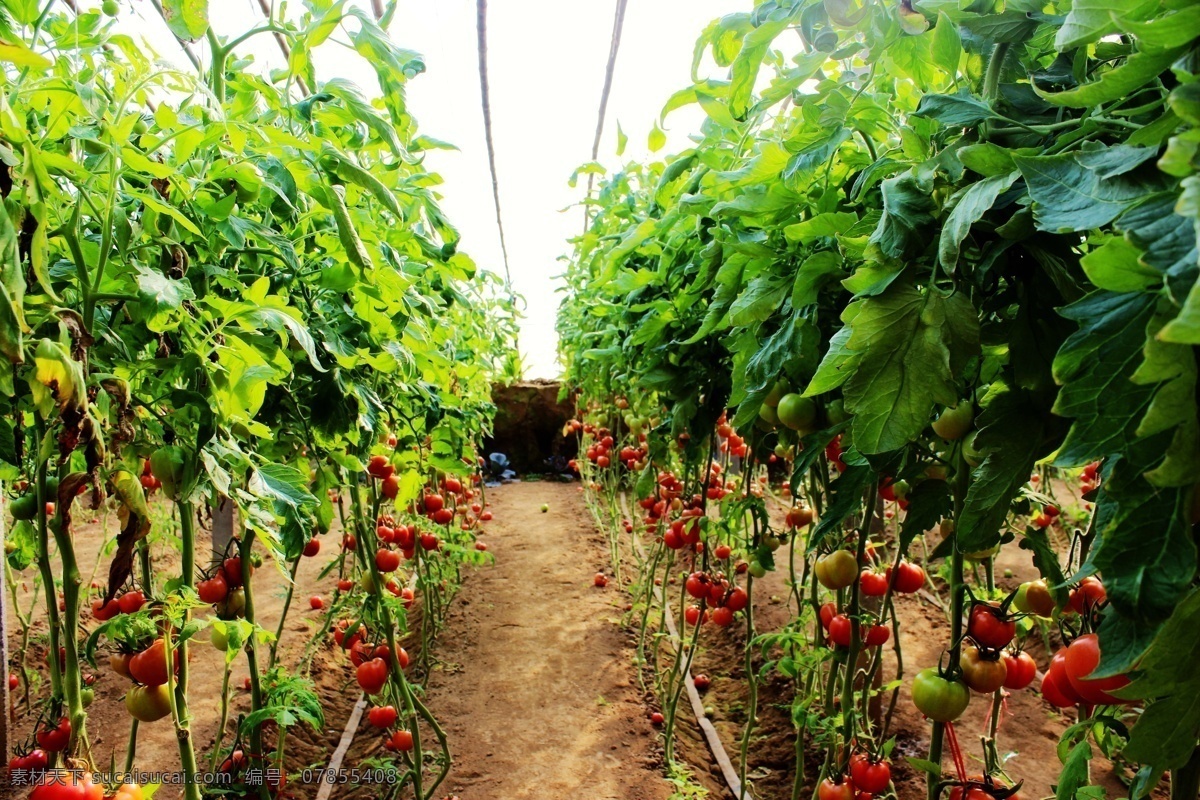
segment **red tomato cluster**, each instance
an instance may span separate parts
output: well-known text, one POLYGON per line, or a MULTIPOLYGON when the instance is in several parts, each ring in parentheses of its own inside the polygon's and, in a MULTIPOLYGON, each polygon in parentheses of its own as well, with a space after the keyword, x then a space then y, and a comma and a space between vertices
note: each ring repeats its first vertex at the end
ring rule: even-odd
POLYGON ((1056 523, 1061 512, 1057 506, 1053 505, 1045 505, 1039 513, 1032 518, 1031 522, 1034 527, 1042 529, 1052 526, 1056 523))
POLYGON ((844 472, 847 467, 842 458, 843 451, 841 445, 841 434, 839 434, 826 446, 825 451, 826 458, 836 469, 840 473, 844 472))
POLYGON ((711 616, 707 610, 702 613, 699 605, 690 605, 685 611, 685 619, 689 625, 702 624, 709 620, 721 627, 729 627, 733 622, 735 613, 743 610, 748 606, 749 596, 745 590, 725 578, 697 571, 688 576, 685 582, 685 589, 692 598, 706 602, 712 608, 711 616))
POLYGON ((160 480, 152 474, 151 463, 149 458, 145 458, 143 464, 143 469, 139 479, 140 484, 147 493, 152 493, 156 490, 161 488, 162 484, 160 480))
POLYGON ((101 597, 92 601, 91 606, 93 617, 97 620, 103 622, 111 619, 122 613, 131 614, 141 609, 145 603, 145 597, 143 592, 139 590, 133 590, 123 593, 106 602, 101 597))
MULTIPOLYGON (((850 617, 838 611, 836 604, 829 601, 820 608, 819 619, 832 644, 843 647, 848 647, 852 644, 853 626, 850 617)), ((887 625, 879 624, 864 625, 859 624, 859 638, 863 645, 869 647, 881 646, 889 640, 891 630, 887 625)))
POLYGON ((1081 475, 1081 482, 1080 489, 1083 494, 1088 494, 1094 490, 1099 485, 1100 479, 1099 470, 1101 462, 1097 461, 1088 464, 1083 469, 1081 475))
POLYGON ((732 427, 726 420, 724 412, 717 422, 717 432, 720 439, 719 451, 740 458, 745 458, 748 454, 749 450, 743 438, 734 432, 732 427))

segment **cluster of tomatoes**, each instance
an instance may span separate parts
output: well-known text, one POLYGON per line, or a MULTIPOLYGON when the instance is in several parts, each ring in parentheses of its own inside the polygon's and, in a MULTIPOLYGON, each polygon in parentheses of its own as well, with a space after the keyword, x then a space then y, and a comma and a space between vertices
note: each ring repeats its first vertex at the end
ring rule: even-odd
POLYGON ((380 481, 380 493, 389 499, 395 499, 399 492, 400 485, 399 478, 395 473, 395 469, 386 456, 380 455, 374 455, 369 460, 367 471, 369 476, 380 481))
POLYGON ((160 479, 154 475, 152 471, 151 460, 147 457, 143 462, 143 469, 139 479, 140 484, 147 493, 152 493, 157 490, 162 488, 162 483, 160 479))
MULTIPOLYGON (((103 800, 106 796, 103 785, 92 782, 91 773, 86 770, 54 770, 39 776, 35 787, 29 796, 29 800, 103 800)), ((114 794, 108 796, 110 800, 143 800, 144 794, 138 785, 131 783, 119 785, 114 794)))
MULTIPOLYGON (((865 597, 883 597, 890 586, 894 592, 905 594, 914 593, 923 587, 926 579, 923 568, 911 562, 901 561, 894 573, 891 567, 881 572, 870 567, 862 568, 854 554, 847 550, 838 548, 818 559, 814 567, 817 580, 825 587, 835 592, 849 588, 858 582, 860 594, 865 597)), ((836 646, 849 647, 853 643, 854 624, 850 616, 839 611, 835 603, 827 602, 819 609, 819 619, 831 643, 836 646)), ((867 647, 881 646, 889 640, 891 631, 887 624, 859 624, 859 640, 867 647)))
MULTIPOLYGON (((141 722, 155 722, 171 714, 171 700, 168 687, 167 649, 165 641, 160 638, 136 652, 117 652, 110 657, 110 666, 114 672, 135 682, 126 694, 125 701, 126 708, 130 715, 141 722)), ((172 650, 174 670, 177 674, 179 667, 179 650, 172 650)))
POLYGON ((1035 527, 1041 529, 1047 528, 1055 524, 1061 513, 1059 508, 1054 505, 1047 504, 1042 508, 1040 512, 1032 517, 1031 524, 1035 527))
POLYGON ((736 433, 733 428, 726 420, 726 416, 723 412, 721 417, 717 421, 717 431, 720 441, 719 452, 728 454, 735 457, 744 458, 748 455, 749 450, 743 438, 736 433))
MULTIPOLYGON (((685 589, 688 595, 694 599, 701 601, 701 605, 691 604, 685 609, 685 619, 689 625, 694 626, 710 620, 720 627, 729 627, 733 622, 735 613, 745 609, 749 601, 748 593, 727 578, 703 572, 697 571, 690 574, 685 580, 685 589), (711 607, 711 613, 703 607, 704 603, 711 607)), ((724 556, 728 559, 729 553, 725 551, 724 556)), ((718 548, 729 548, 726 544, 718 548)))
POLYGON ((385 731, 386 735, 384 743, 385 749, 392 751, 407 752, 412 750, 414 745, 413 735, 409 730, 401 728, 393 731, 389 730, 397 723, 399 715, 395 707, 391 705, 372 707, 368 713, 368 721, 374 727, 385 731))
MULTIPOLYGON (((201 601, 213 605, 218 617, 225 620, 235 619, 244 615, 245 603, 245 592, 243 582, 243 565, 241 556, 230 556, 214 568, 209 576, 199 581, 196 586, 197 592, 201 601)), ((249 574, 253 574, 255 568, 252 562, 248 567, 249 574)))
POLYGON ((838 776, 827 778, 818 786, 818 800, 865 800, 887 791, 891 784, 891 765, 887 760, 873 754, 858 752, 850 757, 846 773, 838 776))
POLYGON ((366 641, 366 631, 362 625, 353 623, 347 619, 341 619, 334 626, 333 637, 336 644, 346 650, 356 671, 356 680, 366 694, 378 694, 386 684, 393 667, 398 664, 400 669, 406 669, 410 662, 409 655, 403 647, 397 646, 394 654, 387 644, 373 644, 366 641))
POLYGON ((1083 495, 1088 495, 1096 489, 1100 481, 1099 471, 1101 462, 1097 461, 1088 464, 1082 470, 1080 482, 1080 490, 1083 495))
POLYGON ((145 594, 139 590, 130 590, 112 598, 106 602, 101 598, 94 599, 91 604, 92 615, 97 620, 103 622, 111 619, 120 614, 131 614, 140 610, 146 602, 145 594))

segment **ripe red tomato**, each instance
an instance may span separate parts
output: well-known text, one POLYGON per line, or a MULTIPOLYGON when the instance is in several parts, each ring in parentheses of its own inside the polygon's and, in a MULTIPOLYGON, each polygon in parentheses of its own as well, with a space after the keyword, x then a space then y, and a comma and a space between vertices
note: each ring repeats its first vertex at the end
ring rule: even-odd
MULTIPOLYGON (((158 638, 149 647, 131 657, 129 664, 130 673, 134 680, 147 686, 158 686, 166 684, 168 680, 166 661, 166 648, 164 640, 158 638)), ((179 664, 179 651, 174 649, 173 654, 176 672, 179 664)))
POLYGON ((729 594, 725 600, 725 604, 731 611, 736 612, 744 610, 747 606, 749 602, 749 597, 746 591, 740 587, 735 587, 729 594))
POLYGON ((16 690, 19 686, 19 680, 18 676, 14 674, 10 674, 8 677, 8 682, 10 690, 16 690))
POLYGON ((426 532, 420 535, 420 544, 422 549, 426 551, 433 551, 438 549, 441 543, 435 534, 426 532))
POLYGON ((40 749, 34 749, 25 755, 21 756, 17 756, 9 760, 8 767, 10 773, 17 770, 22 770, 29 773, 38 772, 47 769, 49 764, 49 758, 46 751, 40 749))
POLYGON ((734 622, 734 613, 728 606, 723 606, 717 608, 712 611, 712 621, 717 625, 721 627, 728 627, 734 622))
POLYGON ((119 601, 115 599, 111 600, 105 603, 102 598, 91 601, 92 616, 99 621, 106 621, 116 616, 120 613, 120 608, 119 601))
POLYGON ((986 603, 976 603, 971 607, 968 618, 967 634, 982 647, 999 650, 1007 646, 1015 636, 1016 622, 997 606, 986 603))
POLYGON ((457 478, 451 477, 447 477, 443 484, 445 491, 454 494, 458 494, 462 492, 462 484, 457 478))
POLYGON ((390 475, 393 469, 388 461, 387 457, 382 455, 374 455, 370 457, 367 468, 368 474, 376 478, 385 478, 390 475))
POLYGON ((362 689, 368 694, 376 694, 380 692, 388 680, 388 663, 381 658, 374 658, 359 665, 356 670, 356 679, 362 689))
POLYGON ((398 569, 401 563, 400 555, 396 552, 385 548, 380 548, 377 552, 375 558, 375 562, 378 569, 383 573, 393 572, 398 569))
POLYGON ((665 723, 665 719, 664 715, 660 712, 653 712, 650 716, 651 725, 660 726, 665 723))
POLYGON ((1090 576, 1083 579, 1077 587, 1070 591, 1068 603, 1068 609, 1077 614, 1082 614, 1088 612, 1102 604, 1107 600, 1106 591, 1101 581, 1096 576, 1090 576))
POLYGON ((393 660, 389 652, 388 646, 384 644, 377 645, 373 652, 374 657, 382 659, 390 665, 398 662, 401 669, 407 668, 410 662, 406 650, 398 645, 396 651, 398 658, 393 660))
POLYGON ((325 604, 323 599, 320 595, 315 595, 310 598, 310 608, 314 610, 322 610, 325 604))
POLYGON ((825 778, 818 787, 818 800, 855 800, 855 788, 851 781, 841 776, 835 778, 825 778))
POLYGON ((974 691, 981 694, 990 694, 1003 686, 1007 677, 1007 666, 998 654, 986 654, 977 647, 968 645, 962 648, 960 656, 960 666, 963 672, 963 681, 974 691))
POLYGON ((443 509, 445 504, 442 495, 430 493, 425 495, 423 499, 425 511, 430 514, 435 513, 443 509))
POLYGON ((1033 658, 1026 652, 1021 651, 1014 654, 1006 653, 1003 658, 1006 668, 1006 677, 1003 686, 1011 690, 1019 690, 1025 688, 1031 684, 1036 675, 1037 665, 1033 658))
POLYGON ((339 591, 343 592, 347 592, 352 591, 354 584, 353 580, 347 579, 340 579, 338 582, 338 587, 339 591))
POLYGON ((399 476, 392 474, 384 478, 381 484, 380 490, 383 496, 391 500, 395 500, 398 495, 400 484, 399 476))
POLYGON ((351 552, 355 551, 357 547, 357 538, 351 534, 345 534, 342 541, 343 550, 351 552))
POLYGON ((197 591, 200 598, 204 603, 215 604, 224 601, 228 595, 229 587, 222 571, 218 571, 213 577, 199 582, 197 586, 197 591))
POLYGON ((38 731, 35 737, 39 747, 48 753, 55 753, 65 750, 69 743, 72 730, 69 717, 63 716, 55 727, 51 728, 47 727, 38 731))
POLYGON ((688 594, 696 599, 705 599, 708 594, 708 576, 700 572, 694 572, 688 576, 685 584, 685 588, 688 594))
POLYGON ((698 692, 704 692, 710 687, 711 683, 710 679, 705 674, 699 674, 693 677, 693 684, 698 692))
POLYGON ((313 536, 305 545, 303 551, 303 555, 310 558, 315 556, 320 552, 321 544, 321 540, 313 536))
POLYGON ((732 549, 729 545, 721 544, 714 547, 714 557, 720 560, 726 560, 732 555, 732 549))
POLYGON ((1079 637, 1066 648, 1063 663, 1066 676, 1072 689, 1090 705, 1118 705, 1126 702, 1109 694, 1129 684, 1129 679, 1125 674, 1101 678, 1087 678, 1100 663, 1101 656, 1097 634, 1091 633, 1079 637))
POLYGON ((29 796, 29 800, 103 800, 104 794, 102 785, 92 784, 90 772, 69 770, 55 770, 46 773, 39 781, 29 796))
POLYGON ((393 750, 405 752, 412 750, 414 745, 413 735, 410 731, 401 729, 394 732, 388 741, 388 743, 393 750))
MULTIPOLYGON (((685 610, 684 616, 686 623, 690 626, 695 626, 701 619, 701 610, 699 606, 693 605, 689 605, 685 610)), ((707 616, 707 611, 705 615, 707 616)))
POLYGON ((145 602, 145 597, 143 592, 139 590, 134 590, 123 594, 118 600, 121 613, 130 614, 135 613, 142 608, 145 602))
MULTIPOLYGON (((240 556, 234 556, 226 559, 223 563, 222 570, 226 582, 229 588, 238 588, 243 585, 242 568, 242 560, 240 556)), ((254 566, 251 564, 248 571, 251 576, 254 571, 254 566)))
POLYGON ((384 729, 389 728, 396 723, 398 717, 398 713, 394 706, 390 706, 375 707, 371 708, 368 714, 369 723, 375 727, 384 729))
MULTIPOLYGON (((894 590, 899 593, 908 594, 915 593, 925 586, 926 579, 925 570, 920 565, 907 561, 901 561, 896 572, 894 590)), ((888 567, 885 573, 886 577, 891 580, 892 568, 888 567)))
POLYGON ((836 603, 829 602, 822 605, 819 610, 819 618, 823 628, 828 632, 832 620, 837 613, 836 603))
POLYGON ((1071 685, 1067 676, 1065 664, 1066 650, 1060 650, 1054 655, 1041 683, 1042 697, 1053 706, 1060 708, 1084 704, 1083 698, 1079 696, 1071 685))
POLYGON ((593 579, 593 584, 595 587, 602 588, 606 587, 608 580, 607 576, 602 573, 596 573, 593 579))
POLYGON ((877 759, 862 753, 858 753, 851 756, 849 764, 851 780, 856 790, 873 794, 885 792, 890 784, 891 776, 889 761, 877 759))
POLYGON ((860 590, 864 596, 882 596, 886 594, 889 581, 886 574, 869 570, 863 570, 860 575, 860 590))
POLYGON ((891 629, 886 625, 872 625, 867 630, 865 637, 865 644, 870 647, 880 646, 886 643, 890 637, 891 629))
POLYGON ((850 618, 843 614, 836 614, 830 621, 828 628, 830 639, 836 644, 845 647, 851 646, 853 631, 852 624, 850 618))

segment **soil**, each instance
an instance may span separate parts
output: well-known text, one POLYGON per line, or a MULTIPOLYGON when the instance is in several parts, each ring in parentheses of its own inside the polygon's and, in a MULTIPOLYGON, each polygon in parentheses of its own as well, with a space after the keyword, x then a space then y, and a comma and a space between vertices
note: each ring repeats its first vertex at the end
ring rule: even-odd
POLYGON ((586 795, 595 800, 654 800, 671 794, 661 775, 661 755, 646 703, 637 690, 628 636, 619 623, 625 598, 613 581, 605 589, 593 586, 594 574, 607 571, 606 544, 582 502, 578 484, 531 482, 507 485, 488 494, 496 516, 485 538, 497 564, 468 577, 447 622, 447 632, 435 651, 443 667, 430 678, 428 704, 435 715, 445 723, 455 761, 445 788, 465 800, 528 800, 586 795))

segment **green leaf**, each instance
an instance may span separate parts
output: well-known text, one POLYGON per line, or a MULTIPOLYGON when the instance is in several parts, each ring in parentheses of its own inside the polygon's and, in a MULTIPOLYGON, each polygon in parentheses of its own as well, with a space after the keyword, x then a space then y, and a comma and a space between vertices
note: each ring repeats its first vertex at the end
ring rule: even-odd
POLYGON ((931 44, 931 55, 933 63, 950 77, 956 77, 963 50, 957 27, 944 12, 939 12, 937 22, 933 32, 931 44))
POLYGON ((858 216, 851 212, 828 212, 818 214, 811 218, 785 227, 784 234, 789 241, 807 244, 819 238, 835 236, 844 232, 858 222, 858 216))
POLYGON ((144 266, 138 266, 136 279, 138 300, 146 314, 146 326, 157 333, 176 329, 186 314, 183 304, 196 298, 190 283, 182 280, 173 280, 165 277, 162 273, 144 266))
POLYGON ((874 470, 865 465, 849 465, 845 471, 830 484, 828 505, 818 521, 808 540, 808 553, 816 552, 828 537, 833 536, 842 537, 845 520, 853 514, 861 513, 864 502, 864 492, 872 483, 875 477, 874 470))
POLYGON ((989 549, 1000 542, 1012 501, 1028 480, 1030 472, 1038 460, 1052 451, 1056 442, 1048 439, 1048 410, 1038 405, 1031 394, 995 383, 987 396, 985 406, 978 420, 977 446, 988 454, 976 469, 955 529, 957 548, 964 553, 989 549))
POLYGON ((345 78, 334 78, 322 84, 323 91, 338 99, 354 118, 363 123, 385 143, 394 154, 402 155, 404 151, 395 126, 370 104, 357 85, 345 78))
POLYGON ((930 237, 925 228, 933 226, 931 191, 911 172, 885 180, 882 185, 883 214, 869 241, 878 245, 885 254, 893 258, 901 258, 923 250, 930 237))
POLYGON ((209 26, 209 15, 208 0, 163 0, 162 4, 163 16, 173 34, 180 39, 186 41, 194 41, 205 35, 209 26))
POLYGON ((943 518, 951 515, 953 511, 953 504, 949 485, 946 481, 929 479, 917 483, 907 497, 908 506, 900 530, 900 548, 905 551, 916 537, 933 528, 943 518))
POLYGON ((1089 762, 1092 756, 1091 747, 1085 739, 1074 746, 1069 755, 1064 761, 1064 767, 1059 775, 1056 787, 1055 800, 1075 800, 1077 791, 1089 783, 1089 762))
POLYGON ((958 95, 928 94, 921 97, 915 115, 935 119, 949 127, 968 127, 975 126, 987 120, 996 118, 996 114, 987 102, 972 95, 969 91, 964 89, 958 95))
MULTIPOLYGON (((1194 4, 1177 9, 1171 13, 1167 13, 1147 22, 1122 21, 1121 28, 1136 37, 1140 48, 1145 50, 1174 48, 1186 45, 1200 35, 1200 6, 1194 4)), ((1157 3, 1147 0, 1146 5, 1152 9, 1157 7, 1157 3)))
POLYGON ((1125 175, 1105 180, 1096 172, 1083 166, 1072 154, 1050 156, 1012 156, 1024 178, 1034 202, 1034 213, 1039 229, 1051 232, 1083 231, 1104 226, 1156 188, 1158 183, 1136 180, 1125 175))
MULTIPOLYGON (((850 324, 846 324, 830 338, 827 351, 805 391, 804 396, 815 396, 829 392, 844 384, 855 371, 863 357, 863 353, 850 350, 845 346, 853 331, 850 324)), ((843 316, 853 308, 856 312, 861 304, 852 304, 843 312, 843 316)))
POLYGON ((978 319, 972 303, 962 292, 944 296, 933 289, 923 292, 909 285, 893 285, 886 293, 863 300, 851 324, 853 331, 845 346, 862 355, 857 367, 843 388, 847 410, 854 414, 852 429, 855 448, 867 454, 895 450, 916 439, 927 426, 936 403, 949 406, 959 401, 954 378, 969 357, 979 351, 978 319))
POLYGON ((1119 66, 1103 73, 1100 79, 1063 92, 1046 92, 1034 87, 1040 97, 1053 105, 1077 108, 1088 108, 1130 96, 1165 70, 1181 55, 1182 48, 1174 48, 1169 50, 1134 53, 1119 66))
POLYGON ((666 142, 666 135, 656 122, 653 126, 648 136, 647 145, 650 152, 657 152, 665 146, 666 142))
POLYGON ((734 118, 743 119, 749 107, 756 78, 772 41, 792 23, 790 17, 784 16, 778 19, 769 20, 749 32, 743 37, 741 48, 730 69, 731 83, 729 97, 729 109, 734 118))
POLYGON ((837 151, 839 147, 851 137, 852 131, 845 127, 838 127, 826 135, 811 143, 806 145, 789 158, 787 164, 782 173, 782 178, 785 183, 792 184, 800 177, 825 165, 837 151))
POLYGON ((1194 634, 1200 627, 1200 590, 1193 589, 1161 630, 1139 665, 1139 676, 1120 694, 1125 697, 1153 699, 1134 726, 1123 754, 1125 758, 1153 766, 1156 777, 1166 770, 1182 767, 1193 754, 1200 731, 1200 671, 1194 668, 1200 661, 1200 638, 1194 634))
POLYGON ((956 154, 964 167, 986 177, 996 176, 1006 174, 1016 168, 1011 151, 997 145, 989 143, 967 145, 957 150, 956 154))
POLYGON ((373 264, 371 257, 360 237, 344 201, 344 186, 321 186, 318 199, 333 212, 339 240, 349 261, 361 270, 372 268, 373 264))
POLYGON ((0 204, 0 352, 13 364, 24 363, 23 342, 23 332, 26 327, 24 319, 23 304, 25 289, 24 271, 20 261, 17 232, 6 209, 0 204))
POLYGON ((315 523, 316 499, 307 490, 307 475, 292 467, 282 464, 266 463, 258 466, 253 472, 249 486, 251 493, 270 501, 275 516, 280 523, 280 531, 284 548, 283 554, 288 561, 300 556, 311 535, 315 523))
POLYGON ((1142 291, 1162 282, 1162 275, 1156 270, 1139 262, 1143 252, 1123 237, 1111 237, 1082 257, 1080 263, 1089 280, 1098 288, 1115 292, 1127 292, 1142 291))
POLYGON ((820 251, 806 258, 796 272, 791 299, 792 307, 798 309, 816 303, 822 287, 830 276, 840 274, 842 267, 842 257, 835 251, 820 251))
POLYGON ((1125 29, 1131 20, 1144 20, 1160 6, 1156 0, 1075 0, 1056 36, 1055 47, 1061 51, 1071 50, 1082 45, 1097 41, 1105 36, 1125 29))
POLYGON ((1081 326, 1061 346, 1053 364, 1054 378, 1062 387, 1054 407, 1055 414, 1075 420, 1055 461, 1062 467, 1081 466, 1111 453, 1121 451, 1137 438, 1135 431, 1154 394, 1154 386, 1140 386, 1131 381, 1136 367, 1141 361, 1146 329, 1155 312, 1156 299, 1150 294, 1097 291, 1060 310, 1061 314, 1081 326))
POLYGON ((1001 193, 1008 190, 1020 175, 1015 171, 1007 174, 988 178, 973 183, 956 193, 951 201, 953 207, 943 226, 940 237, 938 253, 939 261, 947 271, 953 272, 957 264, 960 246, 968 234, 972 225, 980 220, 986 212, 990 210, 1001 193))

